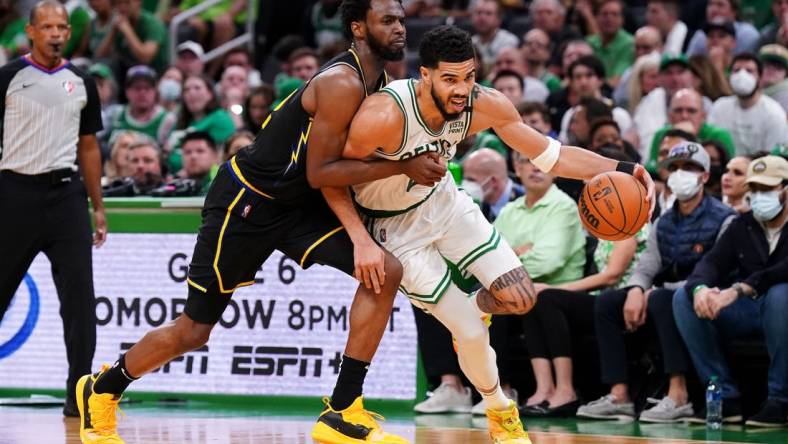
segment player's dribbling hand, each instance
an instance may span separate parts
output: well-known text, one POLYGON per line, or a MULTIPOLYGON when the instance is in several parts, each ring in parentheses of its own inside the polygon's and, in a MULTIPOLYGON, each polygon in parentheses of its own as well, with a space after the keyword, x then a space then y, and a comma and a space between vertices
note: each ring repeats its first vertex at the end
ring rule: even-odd
POLYGON ((650 175, 646 169, 641 164, 636 164, 633 174, 634 177, 641 182, 641 184, 645 187, 650 205, 649 220, 651 220, 655 207, 656 202, 656 198, 655 185, 650 175))
POLYGON ((93 243, 97 248, 102 246, 106 240, 107 234, 107 225, 106 218, 104 210, 94 211, 94 225, 95 225, 93 237, 93 243))
POLYGON ((373 289, 376 294, 380 294, 380 289, 385 281, 385 252, 375 242, 369 239, 354 244, 354 277, 363 284, 368 289, 373 289))
POLYGON ((418 185, 428 186, 432 186, 443 178, 446 173, 447 167, 445 162, 437 153, 429 152, 403 161, 403 172, 418 185))

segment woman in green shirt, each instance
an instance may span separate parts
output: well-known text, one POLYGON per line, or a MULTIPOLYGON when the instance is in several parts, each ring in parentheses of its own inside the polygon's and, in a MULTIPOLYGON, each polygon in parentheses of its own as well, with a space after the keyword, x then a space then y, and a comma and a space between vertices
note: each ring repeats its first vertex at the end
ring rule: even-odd
POLYGON ((168 144, 173 150, 167 162, 171 172, 180 171, 182 166, 180 148, 182 138, 187 132, 202 131, 207 132, 218 146, 223 144, 235 131, 235 125, 229 113, 219 106, 218 98, 215 93, 214 85, 211 79, 205 75, 189 75, 184 79, 182 96, 183 104, 176 127, 169 139, 168 144))

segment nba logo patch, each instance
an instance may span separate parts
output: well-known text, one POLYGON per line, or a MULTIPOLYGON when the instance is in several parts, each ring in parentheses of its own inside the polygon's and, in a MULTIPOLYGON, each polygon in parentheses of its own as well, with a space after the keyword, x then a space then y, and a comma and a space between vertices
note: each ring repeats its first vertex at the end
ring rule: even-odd
POLYGON ((379 238, 381 242, 381 243, 385 243, 387 238, 385 228, 381 228, 383 229, 380 229, 379 238))
POLYGON ((70 81, 67 80, 63 82, 62 85, 64 89, 69 95, 74 91, 75 87, 75 85, 70 81))
POLYGON ((249 204, 247 204, 244 208, 242 212, 242 217, 245 218, 247 217, 251 210, 251 205, 249 204))

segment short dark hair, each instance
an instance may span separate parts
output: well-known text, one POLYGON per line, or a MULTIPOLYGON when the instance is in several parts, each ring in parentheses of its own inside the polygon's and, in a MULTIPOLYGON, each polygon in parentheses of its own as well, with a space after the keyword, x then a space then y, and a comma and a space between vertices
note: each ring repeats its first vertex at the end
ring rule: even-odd
POLYGON ((729 67, 731 71, 735 63, 739 61, 751 61, 755 63, 757 67, 757 71, 760 78, 763 74, 763 63, 755 54, 748 52, 744 52, 746 53, 741 53, 735 56, 734 57, 729 67))
POLYGON ((548 107, 544 103, 531 101, 526 101, 515 106, 520 116, 527 116, 535 113, 539 113, 544 121, 549 123, 551 122, 551 118, 548 107))
POLYGON ((205 141, 213 151, 217 151, 216 143, 212 137, 208 132, 204 131, 194 131, 190 132, 187 132, 185 136, 183 137, 181 142, 181 146, 185 146, 186 143, 190 141, 205 141))
POLYGON ((518 73, 512 70, 508 70, 504 69, 497 72, 492 81, 493 88, 498 80, 502 78, 511 77, 516 78, 518 81, 522 91, 526 90, 525 89, 525 83, 523 77, 518 73))
POLYGON ((567 75, 571 79, 574 69, 579 66, 584 66, 588 68, 600 79, 605 80, 605 68, 600 59, 593 55, 586 55, 580 57, 571 63, 568 68, 567 75))
POLYGON ((626 5, 624 1, 622 0, 602 0, 596 3, 596 8, 593 9, 594 14, 596 14, 600 11, 603 6, 609 3, 618 3, 622 11, 622 13, 626 13, 626 5))
POLYGON ((301 58, 306 57, 312 57, 319 62, 319 57, 317 51, 310 47, 306 46, 295 49, 292 51, 287 59, 288 63, 292 63, 301 58))
POLYGON ((658 3, 663 5, 667 10, 671 10, 677 15, 679 15, 681 11, 680 3, 676 0, 650 0, 646 3, 658 3))
POLYGON ((696 136, 686 131, 680 129, 674 128, 670 128, 672 129, 667 130, 662 137, 659 142, 661 143, 664 138, 669 137, 674 137, 681 138, 689 142, 693 142, 697 143, 698 141, 696 136))
POLYGON ((594 134, 601 128, 607 126, 611 126, 615 127, 617 131, 621 134, 620 128, 618 124, 613 118, 605 117, 598 117, 590 121, 589 139, 592 139, 594 134))
POLYGON ((601 118, 613 118, 612 109, 608 104, 594 97, 582 97, 578 104, 579 105, 586 109, 586 121, 591 122, 601 118))
POLYGON ((439 62, 457 63, 472 59, 474 59, 474 49, 470 34, 460 28, 449 25, 443 25, 432 29, 423 35, 419 48, 419 53, 421 61, 421 66, 434 69, 438 66, 439 62))
MULTIPOLYGON (((351 27, 353 22, 364 21, 367 13, 371 8, 371 0, 343 0, 340 6, 340 15, 342 23, 344 36, 350 41, 352 42, 354 38, 351 27)), ((401 3, 401 0, 396 0, 400 3, 401 3)))

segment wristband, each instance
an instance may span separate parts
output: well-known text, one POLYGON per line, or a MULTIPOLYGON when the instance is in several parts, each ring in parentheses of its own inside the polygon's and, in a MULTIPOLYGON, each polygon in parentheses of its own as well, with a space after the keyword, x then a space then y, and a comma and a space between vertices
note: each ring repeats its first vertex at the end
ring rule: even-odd
POLYGON ((694 297, 699 291, 703 289, 708 288, 705 284, 700 284, 696 286, 695 286, 692 291, 692 296, 694 297))
POLYGON ((616 168, 616 171, 622 172, 626 173, 630 175, 634 175, 635 168, 636 164, 633 162, 619 161, 616 168))

